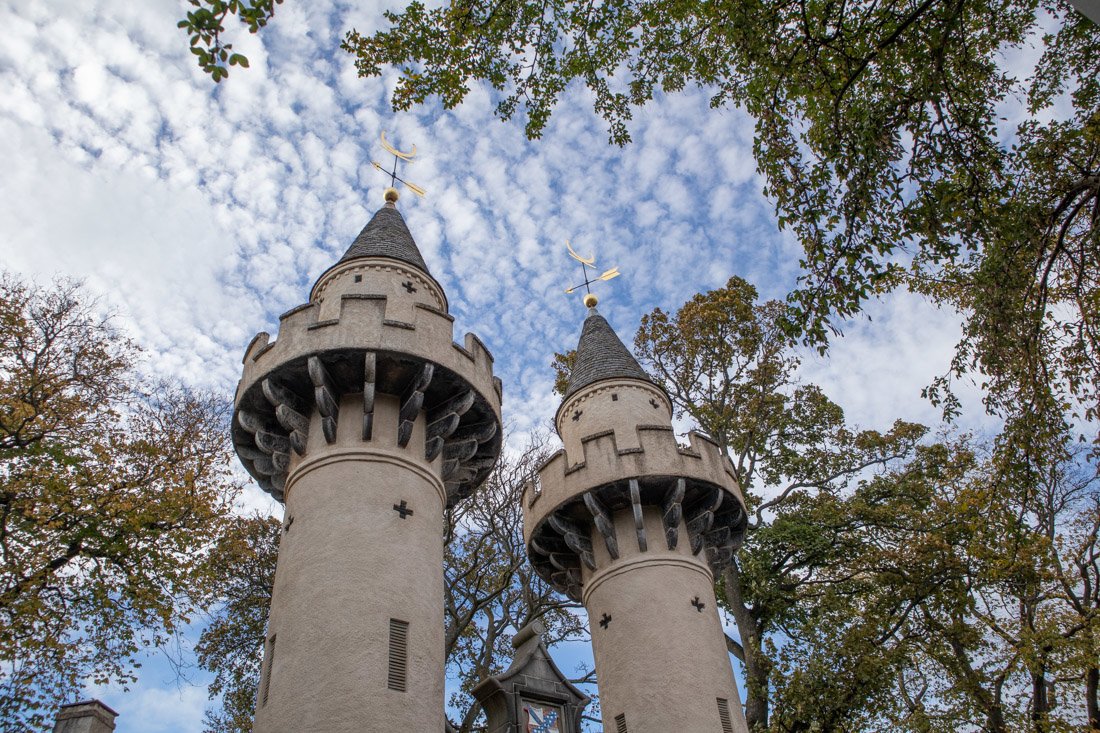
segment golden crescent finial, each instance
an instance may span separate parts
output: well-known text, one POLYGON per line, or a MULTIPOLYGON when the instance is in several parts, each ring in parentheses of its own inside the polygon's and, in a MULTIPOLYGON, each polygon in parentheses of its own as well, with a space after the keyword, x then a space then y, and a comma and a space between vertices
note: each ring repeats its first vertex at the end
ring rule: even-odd
POLYGON ((577 253, 572 247, 568 239, 566 243, 568 251, 571 257, 581 263, 584 282, 565 289, 565 294, 572 294, 582 287, 586 290, 583 301, 588 308, 594 308, 598 301, 597 296, 591 292, 590 286, 601 281, 606 281, 616 278, 621 274, 617 266, 608 269, 598 276, 589 272, 589 268, 595 269, 595 254, 585 257, 577 253))
POLYGON ((398 150, 391 145, 386 139, 386 135, 385 131, 382 131, 380 136, 381 144, 386 151, 405 161, 410 161, 416 154, 416 147, 414 143, 411 152, 406 153, 398 150))
POLYGON ((595 258, 594 254, 587 258, 583 257, 573 250, 568 240, 567 239, 566 243, 569 254, 575 259, 585 265, 594 266, 595 258))

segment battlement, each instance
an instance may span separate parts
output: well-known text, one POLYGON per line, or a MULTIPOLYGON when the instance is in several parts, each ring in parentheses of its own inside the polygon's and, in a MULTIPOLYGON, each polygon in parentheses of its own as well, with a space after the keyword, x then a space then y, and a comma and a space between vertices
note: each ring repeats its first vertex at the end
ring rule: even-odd
MULTIPOLYGON (((342 287, 321 288, 326 296, 291 309, 281 316, 278 337, 273 341, 268 333, 258 334, 248 346, 235 400, 234 443, 245 467, 276 499, 283 499, 286 483, 297 461, 292 452, 304 457, 309 445, 317 445, 318 426, 329 445, 336 439, 341 400, 347 395, 361 395, 358 421, 363 442, 393 438, 374 432, 376 395, 393 395, 400 399, 399 420, 377 422, 379 431, 391 424, 398 429, 395 441, 400 449, 417 449, 439 471, 449 503, 462 499, 485 477, 499 455, 502 385, 493 374, 493 356, 475 334, 467 333, 461 343, 454 343, 453 317, 438 305, 446 301, 412 297, 421 290, 408 278, 409 293, 345 292, 347 284, 381 290, 393 283, 357 281, 355 273, 372 263, 346 267, 334 275, 342 287), (415 427, 426 420, 424 432, 415 427)), ((414 270, 385 263, 373 268, 381 273, 397 269, 407 276, 414 270)), ((414 281, 423 286, 426 276, 414 281)))
POLYGON ((620 445, 622 431, 607 429, 580 437, 581 461, 570 461, 574 455, 563 449, 550 456, 520 494, 524 520, 524 537, 532 564, 541 577, 572 598, 579 600, 585 583, 597 569, 618 561, 627 524, 637 535, 637 548, 642 554, 666 544, 669 551, 676 549, 680 535, 686 535, 691 556, 705 552, 706 561, 715 573, 732 560, 732 552, 739 546, 747 519, 742 495, 732 466, 713 439, 694 431, 688 434, 688 446, 680 446, 669 424, 636 425, 626 447, 620 445), (663 543, 646 537, 664 536, 663 543))
POLYGON ((672 428, 666 425, 639 425, 635 429, 637 445, 621 448, 615 431, 609 429, 581 438, 583 459, 570 465, 570 455, 564 450, 559 450, 548 458, 538 471, 538 485, 528 484, 520 498, 524 508, 526 536, 549 513, 594 489, 605 485, 645 476, 672 476, 698 480, 720 486, 744 504, 733 468, 712 439, 695 431, 689 432, 687 448, 678 444, 672 428))
POLYGON ((400 310, 401 319, 392 318, 391 298, 387 295, 347 293, 339 297, 339 308, 333 318, 321 318, 322 308, 319 303, 305 303, 281 315, 278 337, 275 341, 265 332, 258 333, 247 348, 244 359, 244 374, 238 387, 237 400, 259 380, 283 365, 313 355, 353 348, 400 353, 434 363, 460 375, 486 397, 495 392, 497 402, 502 398, 499 381, 492 377, 493 355, 475 334, 466 333, 461 344, 454 342, 453 316, 426 303, 412 303, 410 308, 400 310))

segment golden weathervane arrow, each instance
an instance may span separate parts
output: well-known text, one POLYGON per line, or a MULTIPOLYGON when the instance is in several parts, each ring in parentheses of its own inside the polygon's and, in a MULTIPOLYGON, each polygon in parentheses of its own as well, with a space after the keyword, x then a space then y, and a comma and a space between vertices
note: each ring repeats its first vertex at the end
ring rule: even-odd
POLYGON ((570 256, 581 263, 584 282, 566 289, 565 293, 570 294, 583 286, 586 290, 586 294, 583 300, 584 304, 590 308, 595 306, 598 301, 596 296, 591 292, 590 285, 597 282, 611 280, 621 274, 617 266, 611 268, 605 271, 597 277, 590 277, 589 269, 595 270, 595 256, 584 257, 576 252, 567 240, 566 245, 570 256))
POLYGON ((386 190, 385 197, 386 201, 396 201, 398 196, 396 188, 396 182, 401 182, 414 193, 419 196, 423 196, 427 193, 423 188, 402 178, 397 175, 398 160, 411 163, 416 154, 416 148, 414 144, 410 152, 402 152, 392 146, 386 139, 386 134, 384 130, 380 137, 383 148, 394 156, 394 162, 392 171, 388 171, 379 163, 372 160, 372 164, 376 169, 391 177, 391 186, 386 190))

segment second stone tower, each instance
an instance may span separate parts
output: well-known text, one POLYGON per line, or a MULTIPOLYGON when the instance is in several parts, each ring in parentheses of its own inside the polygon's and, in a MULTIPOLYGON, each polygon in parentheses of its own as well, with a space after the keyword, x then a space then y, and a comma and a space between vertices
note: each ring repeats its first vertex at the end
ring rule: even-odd
POLYGON ((745 733, 745 724, 713 592, 715 572, 729 562, 742 537, 747 517, 732 467, 717 445, 701 434, 690 433, 688 446, 678 445, 671 422, 672 405, 664 390, 652 382, 594 306, 585 321, 565 394, 554 421, 565 447, 545 463, 523 494, 524 532, 530 559, 537 572, 564 594, 583 603, 589 615, 604 730, 610 733, 745 733))

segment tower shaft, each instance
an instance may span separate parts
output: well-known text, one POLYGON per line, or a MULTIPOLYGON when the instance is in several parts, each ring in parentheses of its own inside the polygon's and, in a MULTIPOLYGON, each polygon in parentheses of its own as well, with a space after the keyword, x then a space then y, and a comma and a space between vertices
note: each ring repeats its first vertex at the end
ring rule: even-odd
MULTIPOLYGON (((724 633, 716 610, 711 569, 685 545, 670 551, 665 544, 663 521, 656 507, 645 507, 643 514, 646 534, 656 545, 643 552, 638 549, 633 510, 616 511, 613 518, 617 535, 622 537, 619 559, 605 563, 584 582, 583 599, 593 625, 592 640, 605 730, 656 733, 660 731, 716 731, 734 730, 730 712, 740 708, 740 700, 724 643, 724 633), (604 626, 600 619, 610 619, 604 626)), ((597 546, 603 540, 597 531, 592 543, 597 546)), ((686 537, 686 527, 682 520, 679 529, 686 537)))
MULTIPOLYGON (((442 731, 444 725, 443 650, 443 483, 426 460, 396 445, 399 402, 394 396, 379 396, 375 402, 376 439, 365 443, 358 432, 363 410, 361 395, 344 397, 335 443, 325 443, 316 413, 307 454, 291 470, 286 486, 285 532, 281 544, 267 636, 267 651, 255 721, 256 732, 291 733, 310 730, 340 732, 407 730, 442 731)), ((410 443, 424 444, 424 417, 418 417, 410 443)))

